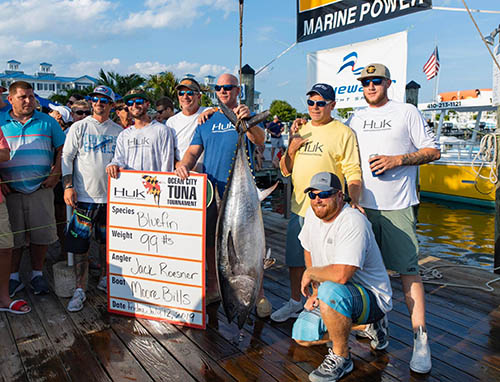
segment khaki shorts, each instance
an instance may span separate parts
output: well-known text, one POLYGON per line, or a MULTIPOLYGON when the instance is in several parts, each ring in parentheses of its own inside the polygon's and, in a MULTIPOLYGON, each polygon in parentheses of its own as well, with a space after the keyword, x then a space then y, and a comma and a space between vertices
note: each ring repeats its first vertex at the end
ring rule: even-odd
POLYGON ((9 249, 14 247, 13 234, 12 235, 7 207, 5 201, 0 204, 0 249, 9 249))
POLYGON ((31 194, 11 193, 6 196, 8 212, 14 238, 14 248, 20 248, 28 243, 26 239, 28 232, 30 238, 29 242, 33 244, 42 245, 48 245, 54 243, 58 239, 57 235, 54 211, 54 195, 52 187, 45 189, 39 189, 31 194))
POLYGON ((418 261, 418 243, 416 235, 416 220, 413 207, 409 207, 401 210, 376 210, 365 208, 368 218, 371 223, 375 237, 381 251, 384 263, 386 268, 404 275, 417 275, 419 270, 418 261))

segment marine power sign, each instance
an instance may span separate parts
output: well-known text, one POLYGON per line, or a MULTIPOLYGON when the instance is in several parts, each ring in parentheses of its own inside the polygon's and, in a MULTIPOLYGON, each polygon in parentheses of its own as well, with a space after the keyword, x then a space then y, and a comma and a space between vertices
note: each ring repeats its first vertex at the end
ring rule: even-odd
POLYGON ((431 9, 432 5, 432 0, 297 0, 297 42, 305 41, 331 34, 378 22, 424 10, 431 9))

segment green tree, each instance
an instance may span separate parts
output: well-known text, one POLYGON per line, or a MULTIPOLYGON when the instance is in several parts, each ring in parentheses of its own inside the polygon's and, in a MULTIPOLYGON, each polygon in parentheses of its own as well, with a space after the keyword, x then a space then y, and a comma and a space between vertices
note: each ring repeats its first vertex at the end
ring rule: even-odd
POLYGON ((150 94, 153 100, 156 100, 162 97, 166 96, 171 98, 177 108, 179 107, 178 102, 177 96, 175 88, 178 84, 178 80, 172 72, 165 72, 150 76, 145 86, 145 88, 150 94))
POLYGON ((201 106, 207 107, 211 107, 215 105, 213 103, 212 101, 208 95, 204 93, 201 98, 201 106))
POLYGON ((351 112, 355 109, 348 107, 350 108, 345 108, 335 109, 337 114, 341 119, 345 120, 348 118, 349 114, 349 112, 351 112))
POLYGON ((89 87, 82 89, 65 89, 62 93, 52 94, 49 98, 51 101, 62 105, 66 105, 70 97, 74 94, 79 94, 85 96, 92 92, 94 87, 93 86, 89 86, 89 87))
POLYGON ((127 75, 121 75, 115 72, 106 72, 101 68, 99 72, 98 84, 107 86, 111 88, 115 93, 123 97, 130 90, 144 86, 145 79, 138 74, 134 73, 127 75))
POLYGON ((281 121, 286 122, 292 122, 296 117, 297 113, 296 109, 291 106, 288 102, 281 100, 274 100, 271 104, 269 109, 271 117, 277 115, 281 121))

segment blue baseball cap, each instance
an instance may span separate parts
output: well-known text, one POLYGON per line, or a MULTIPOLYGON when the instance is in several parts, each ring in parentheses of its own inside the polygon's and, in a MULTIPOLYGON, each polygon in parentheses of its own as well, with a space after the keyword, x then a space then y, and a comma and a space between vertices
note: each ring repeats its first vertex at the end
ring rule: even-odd
POLYGON ((96 95, 103 95, 111 99, 112 102, 116 101, 115 100, 115 95, 112 89, 108 87, 103 85, 99 85, 94 89, 92 93, 88 94, 91 96, 96 95))
POLYGON ((330 101, 335 101, 335 92, 332 86, 324 83, 316 83, 311 89, 311 90, 306 93, 306 95, 310 95, 312 93, 316 93, 323 97, 325 100, 330 101))

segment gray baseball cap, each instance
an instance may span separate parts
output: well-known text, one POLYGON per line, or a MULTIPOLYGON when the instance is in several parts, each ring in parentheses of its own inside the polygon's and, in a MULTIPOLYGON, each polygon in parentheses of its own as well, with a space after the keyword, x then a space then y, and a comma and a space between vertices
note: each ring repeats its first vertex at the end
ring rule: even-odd
POLYGON ((389 70, 385 65, 377 63, 372 63, 363 68, 361 75, 356 79, 360 81, 365 78, 378 77, 380 77, 385 78, 390 80, 391 78, 390 72, 389 70))
POLYGON ((312 190, 329 191, 337 191, 342 190, 342 185, 340 180, 335 174, 328 172, 321 172, 314 175, 311 180, 309 187, 304 190, 304 194, 312 190))

